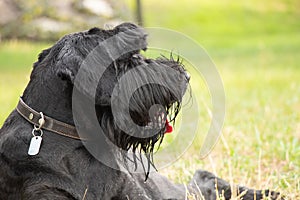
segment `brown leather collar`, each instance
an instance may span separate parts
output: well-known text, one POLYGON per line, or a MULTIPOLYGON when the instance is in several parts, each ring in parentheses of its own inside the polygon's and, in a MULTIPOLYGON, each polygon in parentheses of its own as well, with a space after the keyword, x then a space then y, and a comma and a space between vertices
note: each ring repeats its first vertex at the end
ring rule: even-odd
MULTIPOLYGON (((45 120, 43 125, 41 128, 58 134, 67 137, 80 140, 84 140, 86 139, 80 137, 77 132, 76 128, 73 126, 60 121, 59 121, 47 116, 44 116, 44 120, 45 120)), ((16 109, 21 116, 34 125, 38 127, 40 126, 39 120, 41 119, 41 114, 30 107, 20 98, 19 102, 16 109)))

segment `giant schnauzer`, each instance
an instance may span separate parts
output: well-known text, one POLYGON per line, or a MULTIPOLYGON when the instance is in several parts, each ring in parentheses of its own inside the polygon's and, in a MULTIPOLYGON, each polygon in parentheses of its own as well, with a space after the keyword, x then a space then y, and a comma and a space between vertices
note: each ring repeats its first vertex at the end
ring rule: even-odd
POLYGON ((230 199, 233 192, 242 195, 245 200, 261 199, 265 196, 275 200, 279 194, 266 190, 254 190, 240 186, 234 191, 229 183, 206 171, 197 171, 190 183, 185 186, 173 184, 155 170, 152 156, 156 146, 162 142, 165 133, 171 130, 169 123, 174 122, 181 106, 183 96, 188 86, 189 76, 180 61, 172 56, 153 59, 144 58, 140 50, 146 50, 147 44, 145 30, 131 23, 124 23, 110 30, 95 28, 82 32, 66 35, 50 48, 43 51, 34 65, 30 80, 16 108, 7 119, 0 131, 0 200, 26 200, 57 199, 61 200, 132 199, 185 199, 189 198, 213 200, 218 198, 217 194, 222 194, 224 199, 230 199))

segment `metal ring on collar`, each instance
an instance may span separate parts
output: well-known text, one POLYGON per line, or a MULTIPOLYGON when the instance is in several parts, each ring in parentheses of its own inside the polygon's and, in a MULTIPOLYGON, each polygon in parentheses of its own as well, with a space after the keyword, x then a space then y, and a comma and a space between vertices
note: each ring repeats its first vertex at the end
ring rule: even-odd
POLYGON ((32 131, 32 135, 35 137, 38 136, 42 137, 43 133, 42 129, 38 130, 33 129, 32 131), (35 132, 38 132, 39 130, 40 134, 41 135, 36 135, 35 132))

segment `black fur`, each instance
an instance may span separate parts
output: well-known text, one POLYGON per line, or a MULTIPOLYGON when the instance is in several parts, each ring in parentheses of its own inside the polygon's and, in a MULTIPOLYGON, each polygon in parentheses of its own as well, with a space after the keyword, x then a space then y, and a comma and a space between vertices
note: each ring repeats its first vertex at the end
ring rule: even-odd
MULTIPOLYGON (((80 112, 84 126, 93 131, 93 125, 84 105, 94 103, 98 122, 106 138, 119 148, 133 153, 133 161, 136 167, 142 161, 141 153, 147 158, 145 170, 146 175, 132 172, 126 163, 130 161, 126 153, 111 152, 109 159, 115 161, 122 170, 111 168, 94 158, 80 141, 61 136, 44 130, 43 143, 39 154, 35 156, 26 155, 31 137, 32 126, 14 110, 7 119, 0 131, 0 200, 17 200, 66 199, 70 200, 123 199, 185 199, 187 191, 183 185, 176 185, 154 171, 149 174, 151 168, 150 164, 154 165, 152 157, 155 145, 160 144, 164 136, 166 118, 174 122, 181 106, 182 97, 187 87, 189 79, 180 61, 172 57, 168 58, 148 59, 141 55, 139 51, 147 48, 146 34, 142 28, 130 23, 124 23, 111 30, 105 30, 94 28, 88 31, 76 33, 65 36, 49 49, 43 51, 34 65, 30 81, 23 94, 23 100, 34 109, 60 121, 74 125, 74 112, 78 115, 72 106, 72 96, 75 90, 80 92, 82 100, 80 112), (87 78, 76 84, 76 76, 80 67, 89 54, 102 42, 120 33, 125 33, 114 41, 113 51, 122 51, 125 47, 134 46, 139 46, 123 53, 117 59, 111 58, 109 52, 113 49, 104 49, 100 51, 99 58, 106 58, 97 62, 97 67, 101 68, 105 62, 109 64, 101 78, 96 76, 93 70, 87 72, 87 78), (118 96, 113 96, 114 89, 119 93, 130 95, 129 108, 130 118, 140 127, 144 127, 141 132, 132 127, 125 131, 119 127, 126 126, 127 117, 121 109, 116 118, 112 110, 113 104, 120 105, 127 104, 118 96), (89 90, 89 82, 100 78, 94 97, 89 90), (135 86, 139 81, 149 83, 140 87, 131 94, 126 90, 135 86), (130 70, 133 74, 124 79, 122 85, 117 85, 118 81, 127 75, 130 70), (122 154, 121 163, 117 154, 122 154), (144 66, 139 70, 134 70, 138 66, 144 66), (171 70, 177 73, 170 74, 171 70)), ((225 199, 229 199, 231 195, 230 186, 227 182, 206 171, 197 171, 193 179, 187 187, 191 195, 200 196, 200 190, 205 199, 216 199, 215 188, 215 181, 218 181, 218 189, 220 194, 224 191, 225 199)), ((249 200, 261 198, 264 191, 249 190, 243 198, 249 200)), ((271 192, 272 199, 276 199, 277 193, 271 192)), ((248 189, 239 187, 240 192, 248 189)))

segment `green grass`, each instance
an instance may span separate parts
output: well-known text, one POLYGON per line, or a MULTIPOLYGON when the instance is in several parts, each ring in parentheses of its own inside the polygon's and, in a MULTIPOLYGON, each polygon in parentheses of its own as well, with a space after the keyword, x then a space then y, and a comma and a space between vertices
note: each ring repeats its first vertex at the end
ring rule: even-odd
POLYGON ((47 47, 47 44, 36 44, 27 42, 13 41, 6 42, 1 42, 0 45, 0 108, 0 123, 1 125, 12 110, 16 105, 20 96, 21 96, 24 89, 29 79, 30 72, 32 68, 33 63, 37 60, 37 56, 41 50, 47 47))
MULTIPOLYGON (((300 193, 300 56, 300 2, 295 0, 283 1, 236 1, 218 0, 214 1, 202 0, 160 1, 159 0, 144 1, 145 20, 146 26, 156 26, 168 28, 181 32, 191 37, 204 47, 216 65, 223 80, 226 97, 226 117, 222 133, 222 137, 208 157, 201 159, 199 153, 201 138, 196 139, 193 144, 181 158, 170 166, 160 171, 176 182, 185 182, 190 179, 196 169, 205 169, 213 172, 227 180, 256 188, 268 188, 280 191, 290 199, 300 199, 300 193)), ((38 52, 47 47, 47 44, 35 44, 19 41, 0 43, 0 125, 15 106, 19 96, 27 83, 32 64, 37 58, 38 52)), ((200 112, 200 120, 199 133, 205 133, 209 127, 210 118, 207 110, 211 109, 210 97, 204 81, 192 73, 192 92, 199 98, 200 112)), ((167 136, 162 148, 172 144, 176 134, 167 136)), ((170 38, 160 43, 174 43, 175 49, 177 41, 170 38)), ((194 122, 195 116, 188 116, 192 127, 194 122)), ((191 54, 194 49, 190 48, 191 54)))
MULTIPOLYGON (((300 63, 300 22, 299 1, 230 1, 223 0, 212 1, 204 0, 163 1, 154 0, 150 1, 144 1, 145 19, 146 26, 156 26, 173 29, 191 37, 206 49, 218 68, 224 83, 226 98, 226 117, 223 129, 223 136, 209 156, 201 161, 199 153, 199 141, 195 140, 193 146, 184 154, 180 160, 162 171, 170 178, 178 182, 184 182, 192 177, 194 170, 201 168, 212 171, 227 180, 257 188, 267 188, 276 189, 287 195, 289 199, 300 199, 300 193, 300 63)), ((200 133, 206 131, 210 121, 207 113, 203 112, 201 120, 200 133)), ((194 88, 193 94, 207 97, 207 90, 200 88, 194 88)), ((196 82, 200 80, 194 80, 192 75, 192 81, 196 82)), ((177 43, 170 38, 170 42, 177 43)), ((200 106, 205 107, 201 102, 200 106)))

